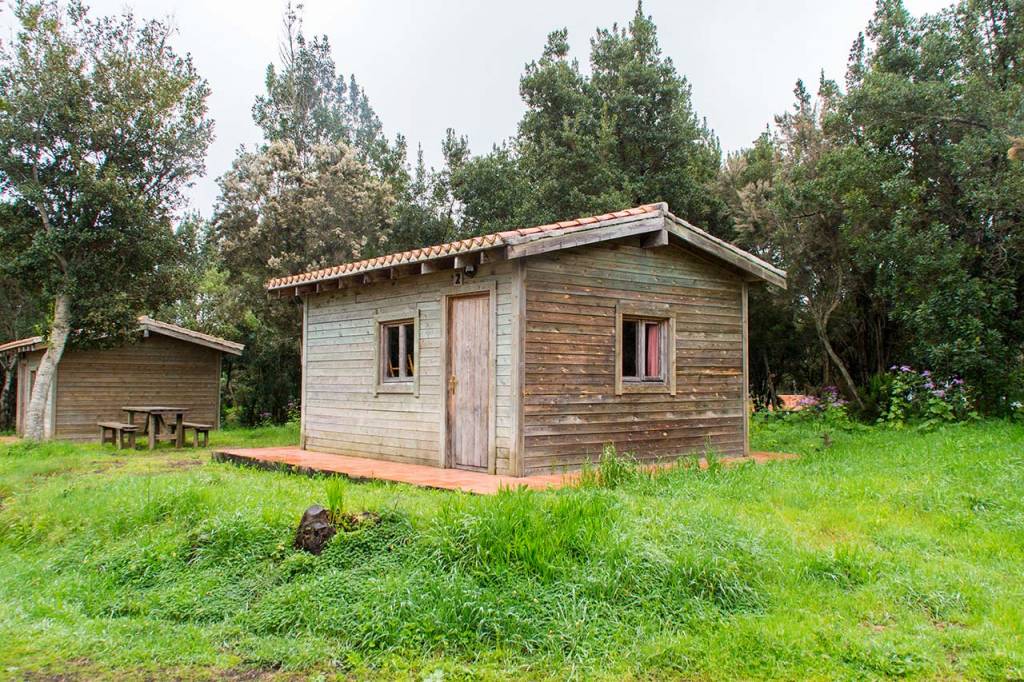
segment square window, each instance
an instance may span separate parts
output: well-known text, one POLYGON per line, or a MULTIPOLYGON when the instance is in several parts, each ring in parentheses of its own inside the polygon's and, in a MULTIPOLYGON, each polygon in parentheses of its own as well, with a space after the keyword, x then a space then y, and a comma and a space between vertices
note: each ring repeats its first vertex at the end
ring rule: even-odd
POLYGON ((380 355, 382 364, 380 374, 383 382, 410 382, 415 376, 416 361, 415 352, 415 328, 412 319, 394 322, 382 323, 380 333, 381 351, 380 355))
POLYGON ((665 357, 667 320, 623 318, 620 332, 622 341, 621 366, 621 376, 624 381, 643 382, 665 382, 664 368, 667 364, 665 357))
POLYGON ((615 396, 627 393, 665 393, 676 396, 676 316, 671 306, 658 302, 621 301, 616 305, 615 318, 615 352, 614 363, 615 396))

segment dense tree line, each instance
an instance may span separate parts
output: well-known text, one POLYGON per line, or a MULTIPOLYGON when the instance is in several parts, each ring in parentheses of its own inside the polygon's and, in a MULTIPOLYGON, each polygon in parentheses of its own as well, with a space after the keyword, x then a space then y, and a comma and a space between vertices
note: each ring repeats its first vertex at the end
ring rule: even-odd
MULTIPOLYGON (((241 151, 220 181, 221 195, 209 220, 192 214, 149 242, 176 239, 184 259, 156 262, 145 249, 134 259, 135 275, 160 273, 131 300, 107 301, 108 321, 73 306, 73 325, 108 330, 143 308, 190 326, 244 341, 248 352, 228 367, 224 392, 241 422, 281 421, 293 413, 298 399, 299 309, 292 302, 267 300, 262 286, 268 277, 511 227, 536 224, 663 200, 674 212, 790 271, 789 290, 760 289, 751 294, 751 386, 760 402, 772 401, 782 391, 810 391, 833 383, 868 417, 878 416, 890 365, 906 363, 966 379, 984 409, 998 412, 1021 393, 1024 291, 1024 151, 1024 4, 1019 0, 961 0, 933 16, 912 17, 898 0, 879 0, 873 20, 853 44, 842 83, 823 75, 813 90, 797 82, 793 102, 750 147, 724 157, 711 127, 692 107, 689 82, 660 50, 655 23, 639 6, 630 23, 594 33, 586 69, 570 53, 566 30, 552 31, 538 58, 527 64, 518 86, 526 109, 514 135, 484 154, 471 155, 469 140, 450 129, 442 141, 443 167, 427 168, 418 149, 411 164, 405 138, 389 139, 356 78, 338 73, 327 36, 308 37, 298 11, 286 10, 281 48, 251 109, 263 139, 241 151), (151 301, 170 280, 183 294, 157 307, 151 301)), ((10 162, 0 170, 5 191, 1 200, 0 278, 21 283, 24 269, 39 265, 23 256, 41 216, 32 185, 16 184, 10 162)), ((65 276, 11 288, 9 335, 51 328, 59 292, 80 287, 65 276)), ((194 154, 205 150, 205 84, 173 60, 159 67, 178 78, 177 100, 192 147, 177 148, 178 179, 194 171, 194 154)), ((97 204, 144 212, 139 225, 165 225, 177 185, 158 201, 92 193, 97 204)), ((61 15, 53 1, 20 5, 23 17, 61 15)), ((12 84, 23 66, 11 52, 3 72, 12 84)), ((0 125, 19 122, 7 104, 0 125)), ((2 154, 18 157, 9 133, 2 154)), ((36 255, 59 263, 53 251, 36 255)))
POLYGON ((1020 396, 1024 298, 1024 168, 1007 153, 1024 125, 1024 4, 1005 0, 965 0, 940 13, 914 19, 897 0, 881 0, 867 31, 854 42, 843 88, 822 76, 815 97, 798 83, 793 110, 776 118, 774 130, 725 162, 720 187, 734 223, 729 238, 769 255, 790 271, 791 292, 761 296, 752 331, 753 363, 763 392, 781 381, 799 385, 836 380, 867 414, 874 413, 888 367, 906 363, 968 380, 983 408, 999 411, 1020 396), (802 333, 825 351, 818 358, 794 351, 791 340, 802 333), (765 313, 788 324, 765 324, 765 313))

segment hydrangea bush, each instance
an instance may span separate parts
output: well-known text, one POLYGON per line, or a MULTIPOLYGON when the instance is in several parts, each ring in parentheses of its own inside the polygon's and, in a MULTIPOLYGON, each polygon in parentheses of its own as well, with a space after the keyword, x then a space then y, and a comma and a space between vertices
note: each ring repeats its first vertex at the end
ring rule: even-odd
POLYGON ((913 422, 920 422, 927 426, 948 422, 977 418, 970 392, 964 381, 958 377, 938 378, 929 370, 919 371, 908 365, 891 367, 892 377, 888 409, 880 420, 898 427, 913 422))

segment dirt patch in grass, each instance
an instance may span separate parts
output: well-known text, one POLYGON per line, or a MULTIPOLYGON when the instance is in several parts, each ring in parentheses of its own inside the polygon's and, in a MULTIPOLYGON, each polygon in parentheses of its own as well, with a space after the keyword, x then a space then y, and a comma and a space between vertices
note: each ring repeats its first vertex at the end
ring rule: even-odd
POLYGON ((171 471, 178 470, 188 470, 200 467, 206 463, 204 459, 197 458, 181 459, 170 459, 163 463, 163 470, 171 471))

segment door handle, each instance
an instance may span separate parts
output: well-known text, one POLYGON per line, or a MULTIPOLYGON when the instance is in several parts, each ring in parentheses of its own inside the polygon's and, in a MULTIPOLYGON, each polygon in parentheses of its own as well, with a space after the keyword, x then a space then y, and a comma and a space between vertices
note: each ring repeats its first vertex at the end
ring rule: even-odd
POLYGON ((454 375, 450 375, 449 382, 449 391, 454 394, 456 390, 457 380, 456 376, 454 375))

